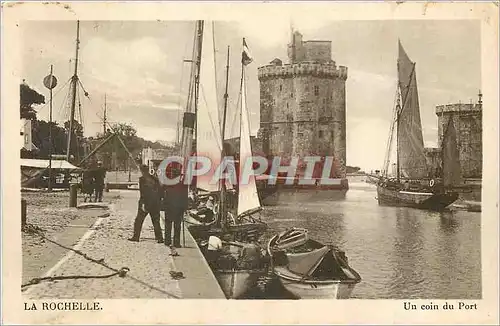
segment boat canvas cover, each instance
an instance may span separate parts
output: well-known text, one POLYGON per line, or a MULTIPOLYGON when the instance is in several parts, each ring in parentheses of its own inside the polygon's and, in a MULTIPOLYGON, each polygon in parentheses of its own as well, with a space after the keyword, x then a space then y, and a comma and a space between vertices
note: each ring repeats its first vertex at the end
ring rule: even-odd
POLYGON ((327 246, 322 247, 322 248, 312 251, 304 253, 292 254, 287 254, 288 260, 288 269, 292 272, 301 275, 305 276, 309 276, 313 274, 317 267, 319 266, 326 254, 330 253, 330 248, 327 246))
POLYGON ((401 98, 402 102, 398 120, 398 126, 397 149, 399 153, 399 166, 401 174, 405 177, 415 179, 424 178, 427 173, 427 169, 424 150, 424 146, 419 104, 418 92, 415 65, 410 59, 399 41, 398 78, 399 87, 401 94, 401 98))

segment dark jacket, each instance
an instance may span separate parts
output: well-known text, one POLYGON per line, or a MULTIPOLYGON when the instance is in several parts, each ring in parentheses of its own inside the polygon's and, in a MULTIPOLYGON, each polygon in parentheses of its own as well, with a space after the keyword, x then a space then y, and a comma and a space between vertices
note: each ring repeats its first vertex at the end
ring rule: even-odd
POLYGON ((183 213, 188 207, 188 186, 183 184, 184 183, 180 183, 175 185, 163 187, 163 197, 162 210, 166 212, 167 217, 174 219, 181 218, 183 213))
POLYGON ((104 182, 106 174, 106 170, 103 168, 98 168, 94 170, 94 174, 95 182, 96 186, 104 186, 104 182))
POLYGON ((153 176, 141 176, 139 179, 139 185, 140 195, 139 204, 144 204, 148 210, 155 209, 159 210, 161 206, 161 201, 163 193, 159 182, 157 178, 153 176))
POLYGON ((86 170, 85 170, 82 175, 82 193, 88 194, 92 194, 94 187, 95 182, 94 181, 94 177, 92 173, 92 171, 86 170))

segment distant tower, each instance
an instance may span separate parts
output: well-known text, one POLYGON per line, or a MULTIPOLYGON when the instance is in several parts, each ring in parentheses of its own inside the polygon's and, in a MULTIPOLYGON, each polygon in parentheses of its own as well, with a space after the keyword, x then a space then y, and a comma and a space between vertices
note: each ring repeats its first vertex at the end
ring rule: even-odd
POLYGON ((439 147, 441 148, 445 126, 447 126, 449 119, 452 118, 457 132, 457 141, 459 149, 459 157, 462 175, 463 178, 482 178, 482 95, 480 90, 478 96, 478 100, 476 104, 465 104, 461 103, 436 106, 436 114, 438 118, 439 147))
POLYGON ((283 64, 281 60, 276 58, 268 65, 258 68, 258 76, 260 83, 260 115, 261 119, 259 135, 262 139, 262 148, 264 153, 269 156, 285 156, 302 157, 310 155, 332 156, 337 160, 336 177, 345 177, 346 147, 346 97, 345 84, 347 77, 347 67, 339 66, 331 59, 331 41, 303 41, 302 34, 295 30, 292 34, 292 39, 288 47, 289 64, 283 64))

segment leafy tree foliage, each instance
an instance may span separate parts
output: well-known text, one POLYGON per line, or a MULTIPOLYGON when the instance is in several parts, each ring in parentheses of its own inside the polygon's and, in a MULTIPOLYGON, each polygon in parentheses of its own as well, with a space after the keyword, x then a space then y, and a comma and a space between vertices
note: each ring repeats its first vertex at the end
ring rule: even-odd
POLYGON ((36 91, 23 82, 20 86, 20 118, 31 120, 36 119, 36 112, 33 107, 33 105, 38 104, 45 104, 45 97, 41 94, 36 91))

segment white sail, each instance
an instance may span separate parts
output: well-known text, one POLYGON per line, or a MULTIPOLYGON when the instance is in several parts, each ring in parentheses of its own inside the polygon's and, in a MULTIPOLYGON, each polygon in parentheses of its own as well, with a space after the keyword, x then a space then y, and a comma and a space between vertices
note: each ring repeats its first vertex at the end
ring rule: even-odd
POLYGON ((243 68, 241 91, 240 132, 240 147, 239 151, 240 165, 239 163, 238 208, 237 213, 239 217, 246 212, 260 208, 260 201, 258 195, 255 181, 255 177, 252 173, 248 178, 242 178, 243 174, 243 170, 246 164, 251 167, 252 157, 252 152, 250 138, 250 133, 249 114, 246 103, 246 86, 244 70, 243 68))
POLYGON ((219 187, 217 180, 212 180, 216 169, 220 162, 221 144, 221 137, 217 96, 214 41, 213 22, 209 21, 205 21, 204 26, 202 52, 200 67, 200 77, 197 116, 196 143, 196 151, 198 156, 210 159, 211 163, 211 168, 209 172, 197 177, 197 188, 203 189, 209 191, 217 191, 219 187))

